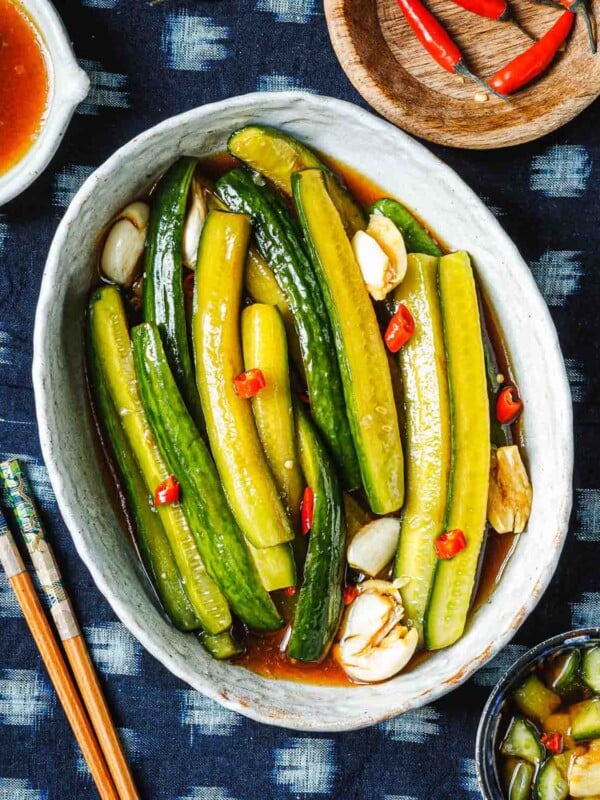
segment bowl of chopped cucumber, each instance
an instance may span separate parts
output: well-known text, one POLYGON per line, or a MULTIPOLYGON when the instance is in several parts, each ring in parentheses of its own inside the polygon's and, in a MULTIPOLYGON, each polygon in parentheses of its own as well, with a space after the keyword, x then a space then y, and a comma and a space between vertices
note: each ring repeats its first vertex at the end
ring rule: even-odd
POLYGON ((479 781, 485 800, 572 800, 585 797, 589 800, 600 795, 600 627, 570 631, 553 637, 541 643, 518 659, 496 685, 483 712, 477 736, 476 756, 479 781))
POLYGON ((251 94, 204 106, 165 121, 127 143, 92 174, 65 213, 49 252, 36 317, 33 375, 42 449, 61 511, 79 553, 120 619, 148 650, 176 675, 223 705, 262 722, 303 730, 333 731, 360 728, 432 701, 461 684, 510 640, 547 587, 560 557, 571 507, 572 411, 564 364, 552 321, 527 266, 495 218, 455 173, 410 137, 352 104, 307 93, 251 94))

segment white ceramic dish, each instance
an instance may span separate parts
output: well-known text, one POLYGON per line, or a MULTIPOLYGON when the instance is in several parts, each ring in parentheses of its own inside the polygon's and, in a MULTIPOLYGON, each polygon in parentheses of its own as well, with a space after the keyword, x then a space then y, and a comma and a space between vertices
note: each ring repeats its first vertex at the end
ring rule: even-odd
POLYGON ((130 141, 95 172, 78 192, 56 233, 46 265, 36 319, 33 376, 42 448, 61 511, 79 552, 115 612, 144 646, 175 674, 211 698, 256 720, 295 729, 329 731, 360 728, 432 701, 462 683, 506 643, 535 606, 553 574, 562 549, 571 505, 572 423, 570 394, 556 334, 546 307, 521 256, 490 212, 454 173, 410 137, 367 112, 339 100, 292 92, 248 95, 201 107, 166 121, 130 141), (99 231, 114 213, 151 183, 180 154, 200 155, 224 149, 229 131, 252 121, 278 126, 356 168, 413 207, 451 247, 469 249, 504 330, 525 405, 524 427, 535 497, 529 529, 522 538, 498 588, 474 616, 464 637, 452 648, 435 654, 411 672, 383 684, 350 688, 324 687, 264 679, 242 668, 212 660, 192 637, 179 633, 168 624, 154 604, 134 554, 126 543, 113 511, 94 449, 83 374, 83 320, 93 269, 95 243, 99 231))
POLYGON ((18 4, 29 17, 38 33, 42 46, 49 80, 47 105, 41 128, 36 140, 24 157, 7 172, 0 176, 0 207, 26 189, 44 170, 59 146, 77 105, 85 98, 89 90, 89 80, 85 72, 79 67, 72 50, 66 29, 54 7, 48 0, 18 0, 18 4))

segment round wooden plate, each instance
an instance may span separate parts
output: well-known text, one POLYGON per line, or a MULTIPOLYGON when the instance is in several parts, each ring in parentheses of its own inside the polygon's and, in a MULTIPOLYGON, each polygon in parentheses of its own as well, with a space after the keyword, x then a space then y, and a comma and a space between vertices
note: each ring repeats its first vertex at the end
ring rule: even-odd
MULTIPOLYGON (((484 103, 474 99, 484 91, 479 85, 446 72, 427 53, 409 28, 395 0, 325 0, 325 11, 331 40, 339 61, 353 85, 376 110, 392 122, 418 136, 443 145, 475 149, 511 146, 537 138, 565 124, 590 104, 600 94, 600 54, 591 54, 583 20, 578 15, 566 48, 542 77, 506 102, 490 94, 484 103)), ((492 21, 473 14, 447 0, 427 0, 427 5, 445 26, 460 48, 471 70, 485 78, 530 45, 532 41, 513 24, 492 21)), ((525 0, 513 0, 512 5, 518 20, 530 34, 539 37, 555 22, 560 11, 525 0)), ((590 12, 597 24, 600 0, 591 0, 590 12)))

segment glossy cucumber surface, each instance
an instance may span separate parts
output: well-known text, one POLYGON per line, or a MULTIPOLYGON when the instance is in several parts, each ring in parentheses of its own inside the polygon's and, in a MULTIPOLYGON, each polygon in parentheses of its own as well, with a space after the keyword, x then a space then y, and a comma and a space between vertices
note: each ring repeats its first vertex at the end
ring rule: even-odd
POLYGON ((202 418, 189 343, 182 281, 183 277, 182 243, 184 222, 190 185, 196 165, 196 158, 183 157, 174 163, 161 178, 151 198, 151 209, 145 255, 145 274, 143 298, 144 321, 156 323, 160 331, 171 368, 187 405, 197 424, 202 427, 202 418))
POLYGON ((194 309, 193 333, 198 386, 211 450, 232 512, 245 537, 257 548, 269 547, 293 540, 293 531, 278 492, 257 432, 250 400, 238 397, 233 380, 244 371, 240 325, 240 312, 243 278, 250 232, 250 221, 247 216, 212 210, 206 220, 200 239, 194 309))
POLYGON ((395 303, 407 305, 415 322, 415 333, 400 350, 398 356, 404 393, 406 458, 406 498, 403 510, 398 552, 394 568, 395 577, 410 576, 410 582, 400 590, 407 615, 423 638, 423 623, 437 562, 435 540, 444 531, 451 452, 450 411, 445 350, 440 306, 437 289, 438 259, 433 256, 409 254, 406 276, 394 294, 395 303))
MULTIPOLYGON (((90 338, 106 381, 107 388, 143 477, 149 496, 153 497, 155 490, 172 472, 161 454, 141 401, 122 298, 117 288, 106 286, 93 293, 90 303, 90 338)), ((157 512, 166 534, 187 594, 196 614, 207 632, 218 633, 227 629, 231 624, 231 616, 225 599, 212 579, 206 571, 181 503, 158 506, 157 512)))
POLYGON ((250 215, 254 223, 255 237, 260 252, 272 270, 293 315, 300 345, 311 407, 312 416, 344 478, 345 488, 354 489, 360 485, 360 471, 347 416, 342 383, 335 353, 335 341, 319 285, 301 239, 299 230, 284 202, 273 189, 261 182, 257 183, 247 170, 236 169, 219 179, 216 184, 218 194, 233 211, 250 215))
POLYGON ((300 592, 288 650, 289 656, 300 661, 318 661, 326 655, 338 627, 343 606, 342 589, 344 570, 346 531, 342 493, 329 456, 314 427, 304 412, 297 407, 295 417, 298 434, 301 463, 306 482, 314 492, 314 510, 302 585, 300 592))
POLYGON ((314 167, 323 171, 329 192, 347 231, 350 236, 366 226, 365 214, 360 206, 331 170, 321 161, 313 151, 297 140, 281 131, 271 127, 254 125, 245 127, 233 133, 228 142, 229 152, 266 177, 288 196, 292 194, 291 179, 292 173, 314 167))
POLYGON ((87 361, 95 411, 101 427, 106 448, 111 453, 135 526, 136 541, 144 564, 153 583, 163 607, 175 626, 182 630, 192 630, 200 628, 200 623, 187 596, 159 515, 151 507, 151 496, 146 487, 107 388, 91 333, 88 337, 88 356, 87 361))
POLYGON ((441 257, 439 267, 439 282, 445 345, 447 358, 452 427, 452 457, 445 530, 460 529, 465 535, 468 546, 452 559, 438 561, 425 621, 425 638, 427 649, 439 649, 453 644, 463 634, 469 610, 485 533, 490 461, 490 426, 486 374, 477 294, 473 272, 468 254, 463 251, 441 257))
POLYGON ((374 202, 369 209, 369 214, 380 214, 389 218, 402 233, 406 247, 407 253, 420 253, 438 257, 442 256, 441 249, 410 211, 398 201, 390 198, 384 198, 374 202))
POLYGON ((281 625, 281 620, 270 597, 262 586, 241 532, 230 510, 213 461, 206 445, 187 411, 168 365, 157 327, 144 323, 133 330, 133 339, 135 363, 148 416, 159 445, 181 485, 183 507, 189 520, 196 543, 211 577, 217 582, 237 616, 252 628, 263 630, 275 630, 281 625))
POLYGON ((343 383, 346 407, 365 491, 371 508, 376 514, 385 514, 398 510, 404 501, 404 466, 397 412, 386 351, 372 304, 349 240, 326 188, 321 171, 312 169, 294 174, 292 179, 294 200, 328 312, 335 339, 337 356, 343 383))

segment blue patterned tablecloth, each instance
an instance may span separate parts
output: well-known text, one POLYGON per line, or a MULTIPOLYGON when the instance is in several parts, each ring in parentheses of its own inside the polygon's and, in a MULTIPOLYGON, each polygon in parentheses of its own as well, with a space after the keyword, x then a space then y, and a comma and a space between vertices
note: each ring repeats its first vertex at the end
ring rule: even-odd
MULTIPOLYGON (((574 400, 576 455, 574 510, 571 529, 559 569, 543 601, 510 645, 466 685, 435 704, 364 731, 340 735, 305 735, 253 723, 193 692, 159 665, 118 622, 77 556, 60 518, 39 449, 30 372, 34 313, 46 252, 60 217, 85 177, 123 142, 163 118, 213 100, 251 91, 301 88, 362 103, 338 65, 329 43, 320 0, 169 0, 152 8, 143 0, 60 0, 58 5, 92 85, 48 171, 25 194, 0 211, 0 458, 17 455, 25 462, 50 528, 80 617, 144 798, 155 800, 282 800, 331 797, 341 800, 455 800, 479 797, 473 759, 476 724, 489 690, 505 667, 532 643, 569 627, 598 623, 600 596, 600 477, 599 386, 600 294, 599 141, 600 105, 593 106, 560 131, 533 144, 496 152, 471 152, 434 148, 483 198, 521 249, 551 310, 564 352, 574 400)), ((73 800, 97 795, 4 576, 0 572, 0 800, 73 800)))

